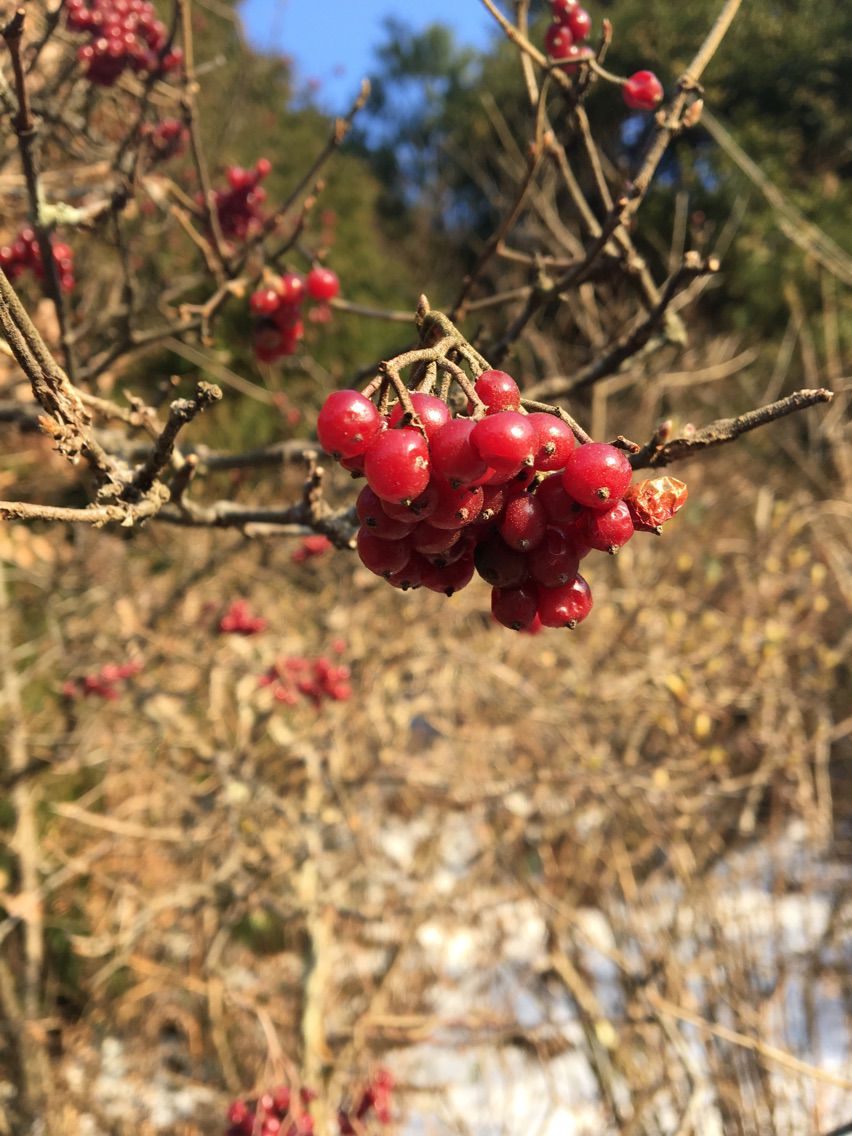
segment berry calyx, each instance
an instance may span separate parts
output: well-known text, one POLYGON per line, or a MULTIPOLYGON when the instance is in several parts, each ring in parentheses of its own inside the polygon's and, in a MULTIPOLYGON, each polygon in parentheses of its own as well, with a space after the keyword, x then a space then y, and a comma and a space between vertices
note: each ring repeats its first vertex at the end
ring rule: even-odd
POLYGON ((654 73, 648 70, 641 70, 630 76, 622 86, 622 96, 627 106, 632 109, 649 111, 655 109, 663 99, 664 93, 663 86, 654 73))

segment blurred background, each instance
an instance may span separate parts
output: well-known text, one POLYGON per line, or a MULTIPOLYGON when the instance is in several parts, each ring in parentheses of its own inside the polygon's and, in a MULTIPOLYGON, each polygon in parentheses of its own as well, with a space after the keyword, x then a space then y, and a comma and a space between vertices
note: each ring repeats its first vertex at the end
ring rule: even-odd
MULTIPOLYGON (((0 715, 9 759, 0 808, 0 1133, 224 1135, 228 1105, 281 1083, 315 1089, 316 1133, 343 1131, 333 1118, 383 1068, 394 1076, 392 1122, 366 1117, 364 1131, 485 1136, 820 1134, 852 1119, 849 956, 852 581, 848 423, 852 201, 848 68, 852 7, 755 0, 743 8, 704 78, 707 118, 670 148, 631 235, 656 280, 663 280, 689 248, 721 257, 722 269, 680 293, 671 324, 620 372, 574 394, 567 406, 595 437, 647 439, 663 418, 686 430, 805 388, 831 387, 836 399, 672 469, 689 487, 689 504, 660 538, 643 536, 589 568, 596 608, 578 630, 517 636, 492 622, 482 580, 453 597, 393 590, 343 552, 299 534, 271 539, 152 523, 138 531, 4 522, 0 530, 0 715), (232 631, 234 603, 257 622, 249 634, 232 631)), ((198 451, 222 453, 311 437, 319 405, 332 388, 357 385, 412 340, 413 328, 352 310, 413 312, 420 294, 447 308, 513 199, 534 129, 517 55, 476 0, 430 5, 207 2, 192 6, 200 116, 213 178, 267 156, 269 200, 286 200, 369 74, 373 94, 323 178, 289 268, 304 270, 315 253, 340 276, 345 303, 307 326, 300 352, 270 365, 256 361, 246 303, 224 308, 211 344, 170 340, 100 370, 96 393, 159 400, 199 377, 222 384, 226 400, 189 429, 198 451)), ((616 273, 543 310, 503 364, 527 390, 555 396, 632 318, 630 286, 616 273)), ((590 2, 595 36, 606 16, 616 29, 606 66, 620 76, 649 67, 670 92, 718 13, 718 3, 590 2)), ((10 413, 0 417, 2 497, 80 505, 87 482, 10 413)), ((185 278, 198 251, 173 236, 174 220, 142 204, 132 219, 132 263, 143 309, 185 278)), ((635 171, 654 119, 628 112, 615 87, 597 84, 586 106, 613 187, 635 171)), ((556 177, 547 175, 509 243, 559 257, 582 248, 583 229, 556 177)), ((80 281, 71 309, 85 346, 87 322, 116 285, 113 235, 69 231, 80 281)), ((304 471, 296 464, 211 472, 208 495, 270 505, 298 500, 304 471)), ((45 166, 48 185, 85 192, 98 168, 57 145, 45 166)), ((508 304, 471 310, 462 326, 470 337, 497 338, 515 311, 508 304)), ((509 292, 528 278, 522 262, 492 260, 475 295, 509 292)), ((0 172, 11 232, 25 212, 11 166, 0 172)), ((585 187, 594 185, 555 102, 551 114, 585 187)), ((162 175, 194 193, 190 158, 177 154, 162 175)), ((0 355, 0 398, 11 403, 22 378, 0 355)), ((329 497, 343 505, 355 498, 351 480, 329 469, 329 497)), ((547 5, 532 5, 530 39, 542 43, 547 5)), ((24 284, 25 300, 49 331, 47 303, 24 284)), ((166 83, 157 106, 177 105, 166 83)))

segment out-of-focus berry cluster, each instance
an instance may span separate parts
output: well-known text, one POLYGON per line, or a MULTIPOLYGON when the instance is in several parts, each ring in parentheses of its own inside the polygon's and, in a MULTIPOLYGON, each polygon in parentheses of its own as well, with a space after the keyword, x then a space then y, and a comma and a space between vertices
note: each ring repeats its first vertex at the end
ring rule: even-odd
POLYGON ((275 700, 286 705, 295 705, 302 699, 306 699, 318 709, 326 701, 347 701, 351 696, 350 671, 347 666, 336 663, 324 655, 312 659, 305 656, 279 657, 258 679, 259 686, 270 688, 275 700))
POLYGON ((179 68, 184 55, 178 47, 167 50, 168 32, 149 0, 93 0, 90 6, 85 0, 66 0, 66 22, 69 30, 89 34, 90 40, 78 50, 78 58, 91 82, 103 86, 112 86, 127 68, 135 72, 164 73, 179 68))
POLYGON ((63 695, 69 699, 77 699, 89 697, 97 697, 110 701, 118 700, 121 693, 121 684, 138 674, 143 666, 137 659, 121 664, 105 664, 97 671, 88 673, 80 678, 66 681, 62 688, 63 695))
POLYGON ((251 312, 257 318, 253 338, 254 352, 260 362, 270 362, 294 353, 304 334, 303 307, 306 300, 317 301, 317 306, 312 310, 311 317, 315 319, 319 313, 321 322, 331 314, 327 302, 339 295, 340 285, 337 275, 327 267, 314 266, 305 277, 291 271, 277 278, 267 274, 262 287, 252 293, 249 303, 251 312))
MULTIPOLYGON (((229 1126, 225 1136, 312 1136, 316 1127, 309 1108, 318 1095, 312 1090, 304 1087, 297 1095, 287 1085, 281 1085, 255 1099, 236 1099, 229 1107, 227 1117, 229 1126)), ((340 1107, 336 1112, 340 1136, 363 1136, 391 1122, 391 1094, 394 1079, 388 1070, 381 1067, 355 1095, 351 1104, 340 1107)))
MULTIPOLYGON (((13 283, 25 272, 29 270, 42 282, 45 278, 45 267, 37 237, 32 227, 25 227, 11 244, 0 246, 0 266, 13 283)), ((53 257, 58 271, 60 285, 63 291, 70 292, 75 285, 73 252, 70 246, 62 242, 52 242, 53 257)))

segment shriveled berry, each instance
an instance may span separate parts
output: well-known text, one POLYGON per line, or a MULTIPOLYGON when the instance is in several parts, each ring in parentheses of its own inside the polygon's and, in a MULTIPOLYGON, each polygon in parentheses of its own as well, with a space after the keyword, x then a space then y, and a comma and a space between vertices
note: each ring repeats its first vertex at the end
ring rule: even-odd
POLYGON ((348 458, 365 453, 383 428, 382 418, 373 403, 355 390, 334 391, 328 396, 320 411, 317 422, 317 432, 320 443, 325 450, 334 456, 348 458))
POLYGON ((675 478, 668 476, 663 476, 631 485, 625 495, 624 499, 630 511, 634 526, 637 531, 648 531, 655 532, 678 512, 687 501, 688 491, 686 484, 675 478))
POLYGON ((383 508, 389 517, 407 523, 416 523, 429 517, 438 505, 438 494, 437 487, 434 481, 430 481, 425 490, 410 502, 400 503, 389 501, 382 501, 383 508))
POLYGON ((534 454, 534 464, 536 471, 549 472, 563 469, 575 446, 575 437, 570 427, 555 415, 543 412, 535 412, 528 415, 528 420, 536 432, 536 446, 534 454))
POLYGON ((622 87, 622 93, 624 101, 629 108, 636 110, 653 110, 663 100, 664 92, 662 84, 653 72, 646 70, 641 70, 630 76, 624 83, 622 87))
POLYGON ((492 588, 491 605, 492 614, 496 621, 515 631, 530 630, 537 616, 538 595, 536 586, 529 583, 516 588, 510 589, 492 588))
POLYGON ((573 628, 587 617, 592 607, 592 598, 589 585, 579 573, 572 581, 560 587, 554 588, 540 587, 538 591, 538 615, 544 627, 564 627, 573 628))
POLYGON ((578 4, 578 0, 551 0, 551 8, 554 20, 564 23, 571 12, 578 4))
POLYGON ((488 370, 481 373, 475 384, 475 391, 486 407, 488 415, 507 410, 518 410, 520 406, 520 390, 515 380, 508 373, 498 370, 488 370))
POLYGON ((569 458, 562 476, 563 486, 569 495, 586 507, 605 510, 621 499, 629 486, 632 475, 632 468, 624 452, 606 443, 588 443, 575 449, 569 458))
POLYGON ((364 467, 368 483, 381 499, 399 503, 410 502, 426 489, 430 478, 429 447, 423 435, 416 429, 407 427, 385 431, 377 437, 366 453, 364 467))

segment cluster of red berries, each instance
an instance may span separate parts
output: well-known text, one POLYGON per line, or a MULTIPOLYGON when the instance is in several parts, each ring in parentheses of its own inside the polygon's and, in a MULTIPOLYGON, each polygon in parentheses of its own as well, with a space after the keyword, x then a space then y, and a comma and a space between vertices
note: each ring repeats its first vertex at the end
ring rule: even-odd
MULTIPOLYGON (((28 227, 23 229, 12 244, 0 246, 0 266, 11 281, 15 281, 27 270, 31 270, 39 280, 44 280, 45 270, 38 239, 33 229, 28 227)), ((73 257, 73 251, 66 243, 56 242, 52 244, 53 255, 59 276, 60 285, 63 291, 70 292, 75 284, 73 257)))
POLYGON ((142 129, 142 133, 149 146, 151 159, 155 161, 164 161, 184 152, 188 140, 189 134, 187 127, 178 119, 169 118, 155 124, 145 124, 142 129))
POLYGON ((336 701, 346 701, 351 698, 350 671, 348 667, 336 664, 324 655, 311 660, 302 655, 277 659, 258 680, 260 687, 270 687, 275 700, 286 705, 296 705, 300 697, 310 700, 317 709, 327 700, 336 701))
POLYGON ((66 698, 77 699, 92 696, 111 701, 118 699, 120 694, 119 684, 136 675, 142 670, 142 664, 135 660, 122 664, 105 664, 96 672, 89 673, 78 680, 68 680, 63 684, 62 693, 66 698))
MULTIPOLYGON (((252 170, 239 167, 226 167, 226 173, 229 189, 214 191, 214 204, 222 233, 226 237, 244 240, 258 232, 263 224, 262 206, 266 199, 266 192, 259 184, 271 171, 271 162, 265 158, 260 158, 252 170)), ((199 194, 199 204, 204 202, 199 194)))
POLYGON ((372 1117, 380 1124, 389 1124, 391 1120, 391 1093, 394 1083, 393 1077, 389 1070, 380 1067, 375 1073, 366 1086, 362 1089, 351 1107, 338 1109, 338 1121, 340 1136, 358 1136, 365 1131, 365 1123, 372 1117))
POLYGON ((261 1095, 257 1100, 236 1099, 228 1109, 227 1117, 229 1125, 225 1136, 314 1136, 314 1121, 307 1110, 312 1100, 316 1099, 316 1093, 309 1089, 302 1089, 295 1099, 289 1087, 283 1085, 261 1095))
POLYGON ((266 278, 262 287, 252 293, 249 303, 252 313, 258 318, 253 337, 254 352, 260 362, 272 362, 284 356, 293 354, 304 334, 303 305, 307 299, 319 302, 317 310, 329 311, 327 302, 336 297, 340 290, 339 279, 333 271, 322 266, 314 266, 305 277, 291 271, 277 278, 266 278))
POLYGON ((545 50, 551 58, 561 62, 563 70, 569 74, 575 74, 580 63, 591 56, 591 50, 584 44, 591 31, 592 23, 589 13, 579 5, 578 0, 551 0, 553 20, 545 35, 545 50))
POLYGON ((556 413, 522 411, 519 387, 505 371, 489 370, 480 375, 473 388, 486 409, 483 417, 452 417, 447 403, 432 395, 415 391, 409 395, 416 422, 411 421, 400 400, 383 416, 371 400, 353 390, 336 391, 325 400, 316 425, 321 445, 349 470, 367 478, 355 504, 360 523, 356 546, 363 565, 395 587, 407 589, 423 586, 449 596, 467 585, 476 572, 492 586, 492 613, 499 622, 515 630, 577 626, 593 607, 589 586, 579 571, 580 562, 592 549, 614 553, 632 537, 636 527, 625 499, 633 472, 625 452, 609 444, 590 442, 577 447, 572 430, 556 413))
POLYGON ((326 536, 319 534, 305 536, 291 556, 291 560, 295 563, 302 563, 323 556, 333 548, 332 542, 326 536))
POLYGON ((219 632, 225 634, 237 634, 245 636, 251 636, 264 632, 268 626, 267 619, 252 614, 247 601, 243 599, 235 599, 230 604, 219 620, 218 627, 219 632))
POLYGON ((94 0, 90 7, 85 0, 66 0, 67 27, 72 31, 86 32, 91 40, 79 49, 78 58, 92 82, 102 86, 112 86, 128 67, 136 72, 163 73, 178 68, 184 56, 179 47, 167 50, 168 32, 149 0, 94 0))
MULTIPOLYGON (((314 1122, 309 1113, 311 1103, 318 1096, 312 1089, 302 1088, 297 1098, 285 1084, 263 1094, 256 1100, 236 1099, 229 1107, 227 1116, 229 1125, 225 1136, 313 1136, 314 1122)), ((366 1132, 366 1124, 371 1118, 383 1125, 391 1122, 391 1093, 394 1079, 388 1070, 380 1068, 358 1094, 352 1106, 340 1107, 337 1116, 340 1136, 352 1136, 366 1132)))

